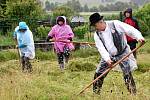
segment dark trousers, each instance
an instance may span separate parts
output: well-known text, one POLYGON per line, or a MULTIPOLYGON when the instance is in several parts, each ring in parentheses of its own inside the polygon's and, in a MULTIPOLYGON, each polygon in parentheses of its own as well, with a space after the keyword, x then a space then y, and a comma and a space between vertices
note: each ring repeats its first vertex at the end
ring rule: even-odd
POLYGON ((66 48, 65 46, 64 51, 64 52, 57 53, 58 63, 60 64, 64 64, 64 60, 67 64, 70 56, 70 52, 69 48, 66 48))
POLYGON ((25 71, 25 69, 29 71, 27 72, 31 72, 32 70, 32 66, 30 62, 28 57, 22 56, 21 59, 22 67, 22 71, 25 71))
MULTIPOLYGON (((133 42, 128 42, 128 46, 129 45, 131 50, 135 49, 136 47, 137 41, 131 41, 133 42)), ((133 52, 134 57, 137 58, 136 54, 136 50, 135 52, 133 52)))
MULTIPOLYGON (((136 94, 136 86, 132 75, 130 69, 129 60, 124 60, 126 61, 123 61, 119 64, 122 70, 125 83, 125 85, 126 85, 129 92, 133 94, 136 94)), ((100 67, 98 67, 94 76, 94 80, 95 79, 99 76, 110 67, 108 65, 104 60, 101 60, 101 64, 100 67)), ((102 77, 97 81, 94 83, 93 84, 93 92, 97 93, 99 94, 103 84, 103 82, 108 73, 102 77)), ((115 62, 119 60, 121 56, 115 58, 115 62)), ((113 58, 112 60, 114 60, 113 58)))

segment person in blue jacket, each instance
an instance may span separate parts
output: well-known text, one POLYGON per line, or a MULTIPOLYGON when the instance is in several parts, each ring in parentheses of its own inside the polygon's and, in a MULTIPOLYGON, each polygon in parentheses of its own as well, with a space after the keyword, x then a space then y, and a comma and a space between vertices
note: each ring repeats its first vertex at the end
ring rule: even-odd
POLYGON ((34 59, 35 55, 35 50, 33 37, 32 33, 29 28, 25 22, 21 22, 20 21, 19 26, 18 25, 15 29, 15 31, 13 35, 14 39, 16 39, 18 44, 17 45, 16 47, 19 48, 21 60, 22 66, 22 71, 28 70, 30 73, 32 70, 32 66, 30 62, 29 61, 30 59, 34 59))

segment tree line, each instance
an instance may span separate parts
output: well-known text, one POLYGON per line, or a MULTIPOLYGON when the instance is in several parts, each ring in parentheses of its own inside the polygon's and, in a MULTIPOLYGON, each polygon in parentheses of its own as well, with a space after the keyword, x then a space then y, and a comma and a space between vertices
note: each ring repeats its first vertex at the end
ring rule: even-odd
MULTIPOLYGON (((135 8, 138 8, 138 5, 133 2, 121 2, 119 1, 115 3, 105 4, 107 5, 101 4, 98 5, 100 6, 96 6, 90 7, 86 4, 82 6, 80 2, 77 0, 69 0, 71 1, 67 1, 67 3, 61 5, 66 6, 67 6, 73 9, 74 11, 79 12, 91 12, 106 11, 117 11, 124 10, 124 9, 129 7, 137 9, 135 8)), ((61 4, 58 3, 52 3, 54 2, 50 3, 49 1, 46 1, 45 4, 45 10, 50 11, 52 11, 61 4)))

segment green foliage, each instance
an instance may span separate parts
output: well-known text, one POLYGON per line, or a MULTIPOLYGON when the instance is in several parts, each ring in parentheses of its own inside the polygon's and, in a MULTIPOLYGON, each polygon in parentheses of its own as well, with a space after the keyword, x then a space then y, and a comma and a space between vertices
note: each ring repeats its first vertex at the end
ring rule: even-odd
POLYGON ((81 12, 83 9, 79 1, 80 0, 69 0, 68 2, 67 0, 66 6, 68 6, 74 10, 72 11, 81 12))
POLYGON ((76 36, 80 39, 84 39, 84 33, 85 35, 88 31, 89 33, 89 26, 87 25, 83 25, 85 26, 80 26, 76 27, 73 29, 75 36, 76 36))
MULTIPOLYGON (((33 71, 31 74, 27 73, 22 73, 21 69, 18 65, 18 61, 12 60, 13 61, 1 62, 0 61, 1 66, 0 67, 0 78, 1 82, 0 84, 2 88, 0 89, 1 97, 0 95, 0 100, 11 100, 13 97, 17 100, 70 100, 101 100, 128 100, 132 99, 134 100, 149 99, 150 97, 149 93, 150 91, 150 86, 149 82, 150 78, 149 75, 150 71, 145 72, 141 72, 137 71, 133 73, 134 78, 137 86, 138 93, 134 96, 129 94, 127 90, 122 77, 122 73, 110 71, 110 72, 105 79, 101 93, 101 95, 93 94, 92 87, 92 85, 84 94, 77 96, 77 95, 81 89, 82 89, 93 80, 93 78, 95 71, 77 71, 64 70, 66 71, 62 72, 59 70, 57 62, 49 60, 50 61, 43 61, 35 62, 37 61, 32 62, 33 71)), ((84 60, 79 58, 78 61, 82 61, 84 60)), ((148 59, 147 62, 149 61, 148 59)))
POLYGON ((146 72, 150 70, 150 66, 149 68, 150 64, 150 63, 139 63, 138 66, 138 71, 142 72, 146 72))
MULTIPOLYGON (((147 4, 142 7, 143 8, 137 9, 139 10, 135 12, 135 16, 139 19, 141 19, 144 23, 145 24, 149 27, 149 31, 150 29, 150 3, 147 3, 147 4)), ((141 24, 141 26, 142 26, 142 25, 141 24)))
POLYGON ((51 29, 52 28, 48 27, 41 26, 37 28, 37 36, 41 38, 46 37, 47 37, 48 34, 51 29))
POLYGON ((0 62, 5 61, 11 60, 14 59, 18 59, 18 56, 16 52, 13 52, 8 50, 6 51, 0 51, 0 62))
POLYGON ((145 23, 147 22, 145 22, 140 19, 138 21, 140 29, 140 33, 141 32, 143 36, 148 36, 150 33, 150 27, 147 27, 149 26, 145 23))
POLYGON ((141 54, 146 53, 150 54, 150 36, 149 38, 150 34, 148 37, 145 37, 146 41, 145 45, 140 49, 139 50, 140 55, 141 54))
POLYGON ((74 15, 74 11, 70 8, 65 6, 59 6, 61 7, 56 7, 53 12, 53 17, 56 19, 57 16, 63 16, 61 15, 68 17, 69 18, 74 15))
MULTIPOLYGON (((99 57, 96 57, 98 53, 98 51, 94 48, 91 48, 87 49, 81 49, 74 52, 72 52, 72 57, 77 58, 86 58, 90 56, 94 56, 95 57, 91 57, 86 60, 89 60, 90 59, 97 62, 98 60, 99 62, 99 57)), ((36 52, 36 56, 35 58, 39 60, 53 60, 55 59, 56 61, 57 57, 56 59, 56 54, 52 51, 44 52, 40 50, 37 49, 36 52)), ((9 51, 11 50, 1 51, 0 52, 0 61, 6 61, 15 59, 19 59, 18 58, 17 54, 18 56, 17 51, 16 49, 14 50, 9 51)))
POLYGON ((0 17, 4 16, 2 15, 3 13, 3 9, 1 7, 0 5, 0 17))
MULTIPOLYGON (((11 60, 18 59, 18 56, 17 49, 13 50, 10 50, 0 51, 0 62, 5 61, 11 60)), ((35 58, 39 60, 54 60, 55 59, 56 61, 56 56, 54 52, 50 51, 48 52, 43 52, 39 50, 36 50, 36 57, 35 58)))
POLYGON ((108 15, 104 16, 104 19, 107 20, 119 20, 120 19, 118 14, 111 14, 113 15, 108 15))
MULTIPOLYGON (((14 45, 15 43, 15 42, 11 36, 4 36, 0 35, 0 45, 14 45)), ((8 33, 11 35, 13 34, 8 33)))
POLYGON ((40 5, 34 0, 16 0, 18 1, 13 2, 15 1, 7 1, 6 6, 7 4, 6 11, 6 16, 9 20, 10 18, 12 22, 13 20, 13 22, 12 26, 14 27, 15 25, 15 28, 18 24, 18 22, 23 21, 25 21, 29 26, 31 30, 32 28, 32 30, 36 28, 37 26, 37 25, 36 21, 41 18, 42 18, 44 13, 42 9, 42 7, 40 7, 40 5))
POLYGON ((105 5, 100 4, 99 7, 97 7, 95 6, 90 9, 91 12, 106 11, 123 11, 125 9, 131 7, 129 8, 137 9, 138 7, 139 6, 132 2, 124 2, 120 1, 122 2, 119 1, 117 2, 113 3, 115 2, 111 3, 109 3, 105 5))
POLYGON ((5 16, 4 13, 6 9, 5 10, 6 6, 6 0, 0 0, 0 19, 2 17, 3 18, 5 16))
POLYGON ((51 51, 47 52, 43 52, 39 50, 37 50, 36 53, 36 59, 41 60, 49 60, 56 59, 55 54, 55 53, 51 51))
POLYGON ((70 23, 68 22, 69 20, 75 13, 72 9, 66 6, 58 6, 60 7, 56 7, 53 11, 53 13, 52 24, 55 25, 56 23, 56 18, 59 16, 65 16, 67 19, 67 23, 70 23))

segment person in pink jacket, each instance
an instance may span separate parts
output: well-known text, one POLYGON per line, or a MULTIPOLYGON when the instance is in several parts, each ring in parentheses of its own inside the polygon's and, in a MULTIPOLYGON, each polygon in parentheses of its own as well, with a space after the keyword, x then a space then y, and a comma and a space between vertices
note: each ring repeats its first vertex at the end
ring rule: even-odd
POLYGON ((48 43, 49 39, 53 39, 54 41, 54 48, 57 54, 58 60, 59 66, 60 64, 60 69, 63 70, 65 66, 64 65, 64 60, 67 64, 69 59, 70 53, 70 51, 74 49, 74 47, 72 43, 69 42, 73 40, 72 39, 74 36, 74 34, 70 26, 68 25, 67 25, 66 21, 66 17, 64 16, 60 16, 58 17, 57 17, 56 21, 56 25, 52 27, 51 31, 48 34, 47 40, 46 40, 48 43), (65 42, 62 42, 63 41, 65 42))

